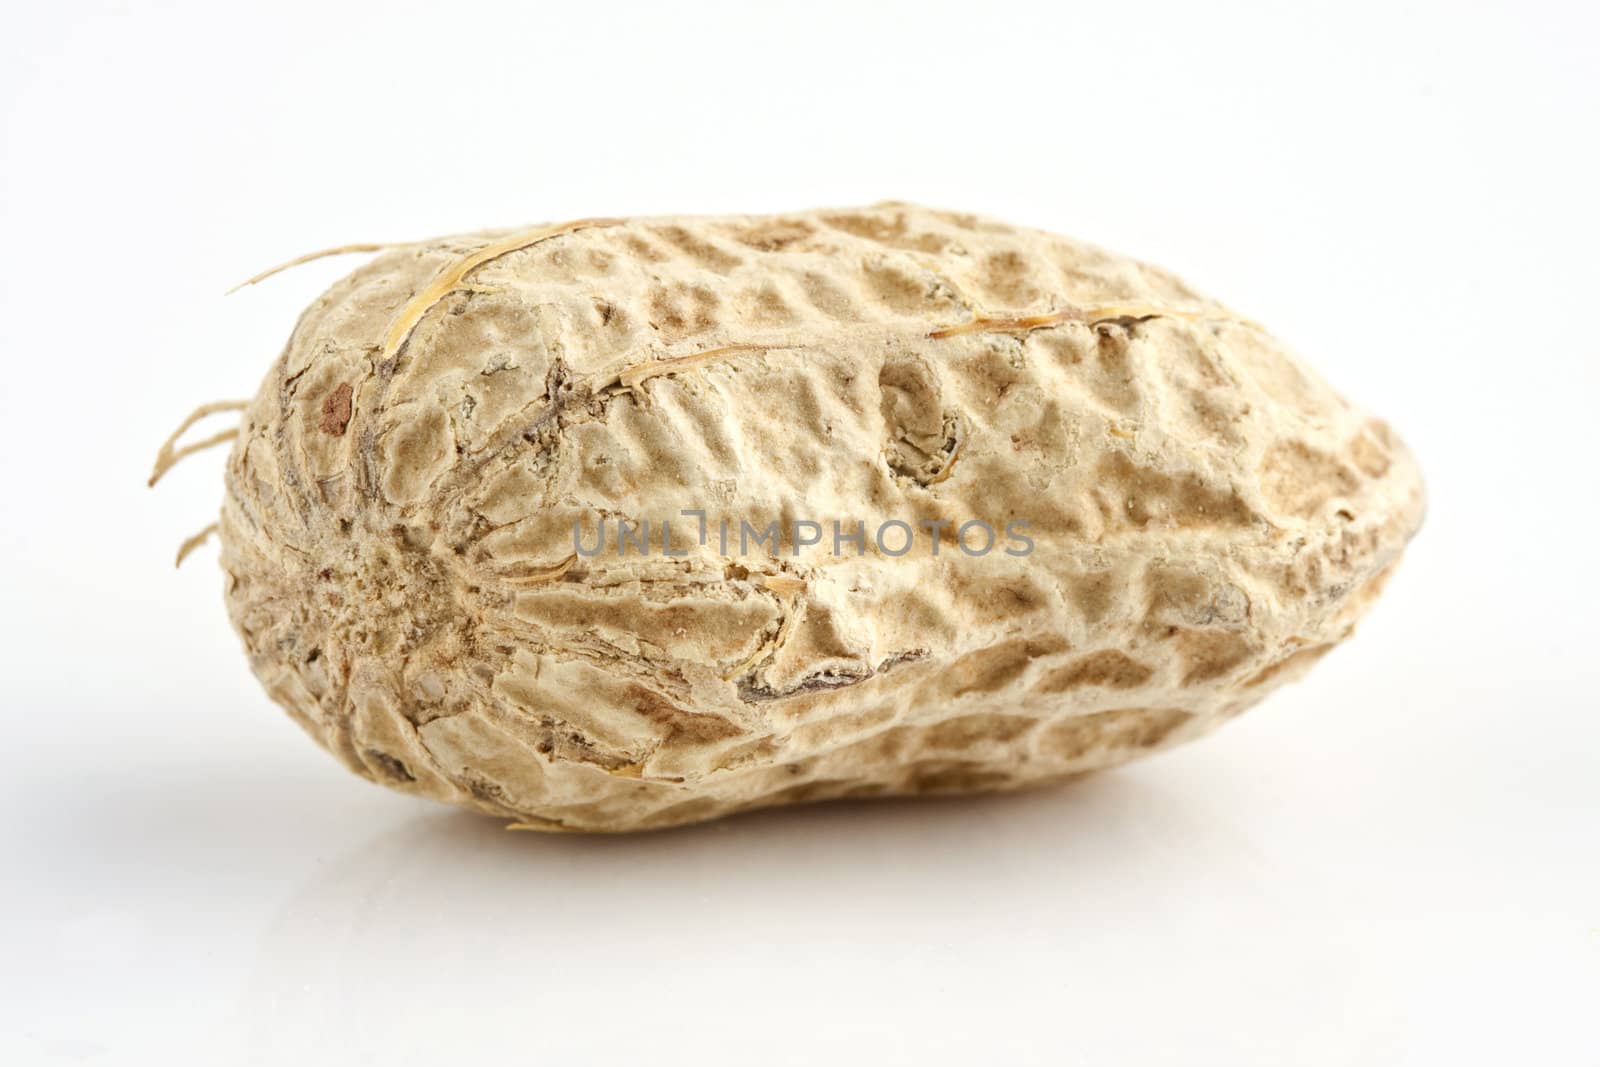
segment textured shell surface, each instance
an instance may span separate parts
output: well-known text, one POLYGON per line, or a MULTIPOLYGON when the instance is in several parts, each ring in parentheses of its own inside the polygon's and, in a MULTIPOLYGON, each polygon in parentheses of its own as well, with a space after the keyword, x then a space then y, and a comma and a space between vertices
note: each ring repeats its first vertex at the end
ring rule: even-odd
POLYGON ((541 829, 610 831, 670 826, 762 806, 832 798, 991 790, 1059 780, 1206 733, 1296 676, 1353 630, 1422 520, 1424 493, 1413 458, 1385 424, 1353 407, 1261 328, 1160 270, 1073 240, 962 214, 891 204, 766 216, 611 219, 444 238, 388 249, 308 307, 246 412, 229 461, 220 527, 228 612, 268 693, 345 766, 375 781, 541 829), (1031 551, 968 552, 956 531, 974 523, 1023 530, 1031 551), (738 531, 776 524, 780 541, 738 545, 738 531), (617 542, 621 529, 647 531, 646 548, 617 542), (794 534, 802 521, 826 531, 816 545, 794 534))

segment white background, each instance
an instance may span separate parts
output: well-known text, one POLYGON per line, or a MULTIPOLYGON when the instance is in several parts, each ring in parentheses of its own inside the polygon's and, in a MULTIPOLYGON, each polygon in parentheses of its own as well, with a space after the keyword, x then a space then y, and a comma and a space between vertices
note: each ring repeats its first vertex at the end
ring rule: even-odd
POLYGON ((1600 1061, 1600 688, 1595 561, 1600 22, 1586 3, 798 5, 352 4, 8 4, 0 47, 0 269, 3 773, 0 777, 0 1058, 6 1062, 551 1063, 1553 1064, 1600 1061), (1350 396, 1392 421, 1419 454, 1432 494, 1428 524, 1363 632, 1301 682, 1208 740, 1070 788, 1000 799, 821 807, 627 839, 543 838, 390 794, 344 773, 262 695, 225 620, 213 546, 174 573, 173 548, 217 512, 222 453, 190 459, 153 493, 142 485, 157 443, 196 402, 251 394, 303 305, 354 261, 318 263, 223 300, 221 290, 260 268, 312 248, 598 214, 764 211, 889 199, 975 210, 1085 238, 1167 266, 1275 329, 1350 396))

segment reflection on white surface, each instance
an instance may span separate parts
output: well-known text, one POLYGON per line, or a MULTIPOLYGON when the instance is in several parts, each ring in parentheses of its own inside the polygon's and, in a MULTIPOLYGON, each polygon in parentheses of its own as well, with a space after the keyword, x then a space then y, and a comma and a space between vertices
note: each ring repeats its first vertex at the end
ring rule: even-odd
MULTIPOLYGON (((1163 854, 1198 834, 1219 854, 1245 847, 1223 827, 1207 832, 1188 823, 1163 794, 1109 778, 1051 794, 929 804, 847 805, 758 816, 639 838, 524 838, 467 815, 424 816, 374 838, 299 885, 263 935, 248 991, 253 1046, 279 1052, 320 1046, 333 1035, 353 1053, 378 1048, 432 1049, 441 1055, 483 1036, 457 1032, 464 1019, 508 1039, 525 1029, 544 1048, 648 1052, 657 1041, 672 1042, 685 1017, 717 1024, 695 1040, 764 1042, 776 1033, 810 1046, 818 1032, 908 1054, 930 1030, 947 1042, 1022 1054, 1037 1037, 971 1030, 962 1005, 974 985, 1007 991, 1014 1011, 1058 1017, 1076 1028, 1136 1023, 1149 975, 1095 974, 1085 963, 1116 949, 1118 927, 1135 920, 1170 952, 1160 983, 1190 987, 1194 1017, 1167 1020, 1178 1036, 1239 997, 1266 996, 1279 978, 1265 968, 1230 990, 1208 981, 1212 956, 1239 953, 1226 927, 1231 919, 1267 929, 1308 921, 1303 895, 1288 913, 1260 887, 1247 887, 1222 916, 1193 906, 1218 886, 1176 884, 1163 854), (959 945, 960 970, 943 965, 959 945)), ((1323 994, 1305 999, 1295 1028, 1314 1036, 1329 1023, 1321 1005, 1341 999, 1353 964, 1338 942, 1312 937, 1309 976, 1323 994)))
MULTIPOLYGON (((37 1019, 36 1046, 70 1056, 183 1048, 283 1060, 336 1053, 458 1057, 471 1048, 516 1046, 569 1056, 654 1055, 684 1040, 796 1062, 831 1040, 908 1056, 934 1033, 944 1046, 1025 1058, 1047 1033, 1066 1028, 1083 1047, 1114 1047, 1120 1031, 1144 1027, 1152 993, 1164 991, 1163 1031, 1174 1055, 1250 1003, 1274 1003, 1283 1031, 1317 1046, 1349 1049, 1384 1037, 1381 1016, 1352 1036, 1339 1014, 1392 999, 1381 976, 1364 967, 1339 928, 1340 905, 1312 872, 1270 864, 1230 826, 1188 813, 1179 797, 1131 774, 1105 775, 1052 791, 968 800, 843 804, 757 815, 640 837, 551 837, 505 832, 493 820, 421 806, 324 774, 286 781, 218 773, 214 765, 176 765, 159 774, 98 775, 85 808, 50 813, 37 829, 59 882, 74 895, 55 925, 55 970, 35 982, 72 984, 96 1009, 37 1019), (1283 949, 1294 944, 1296 997, 1284 999, 1283 949), (968 1009, 998 999, 1015 1029, 968 1009)), ((1250 1051, 1248 1026, 1228 1046, 1250 1051)))

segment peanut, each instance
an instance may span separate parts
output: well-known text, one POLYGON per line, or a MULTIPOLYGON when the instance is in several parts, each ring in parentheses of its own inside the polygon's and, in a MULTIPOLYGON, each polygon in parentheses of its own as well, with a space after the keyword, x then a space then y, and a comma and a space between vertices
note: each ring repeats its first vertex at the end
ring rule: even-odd
POLYGON ((1387 426, 1350 406, 1267 333, 1161 270, 1063 238, 966 215, 892 204, 764 217, 605 219, 391 246, 312 303, 245 412, 228 461, 220 534, 228 609, 263 686, 319 743, 364 777, 543 830, 627 830, 685 823, 761 806, 835 798, 1003 789, 1058 780, 1201 735, 1258 701, 1350 634, 1422 520, 1423 490, 1414 460, 1387 426))

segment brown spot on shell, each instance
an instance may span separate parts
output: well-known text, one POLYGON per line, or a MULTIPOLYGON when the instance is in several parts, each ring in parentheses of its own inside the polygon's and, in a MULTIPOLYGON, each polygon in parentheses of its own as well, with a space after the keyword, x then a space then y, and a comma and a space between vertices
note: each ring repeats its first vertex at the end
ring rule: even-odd
POLYGON ((664 729, 667 738, 693 744, 725 740, 741 736, 742 731, 739 726, 718 715, 692 712, 673 704, 651 689, 640 685, 631 685, 627 692, 634 702, 634 709, 641 715, 664 729))
POLYGON ((351 419, 353 407, 352 403, 353 389, 349 383, 343 383, 325 397, 321 409, 321 420, 319 426, 321 432, 335 436, 343 436, 351 419))

